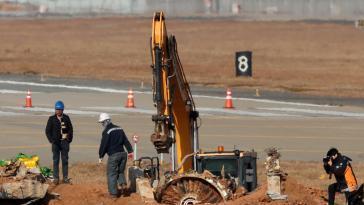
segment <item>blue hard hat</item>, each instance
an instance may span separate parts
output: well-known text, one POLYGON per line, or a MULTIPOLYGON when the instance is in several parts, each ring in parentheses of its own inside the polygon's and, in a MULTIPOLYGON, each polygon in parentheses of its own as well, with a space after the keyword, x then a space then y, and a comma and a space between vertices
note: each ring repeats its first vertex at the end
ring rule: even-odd
POLYGON ((64 110, 64 103, 61 101, 57 101, 55 104, 55 109, 58 110, 64 110))

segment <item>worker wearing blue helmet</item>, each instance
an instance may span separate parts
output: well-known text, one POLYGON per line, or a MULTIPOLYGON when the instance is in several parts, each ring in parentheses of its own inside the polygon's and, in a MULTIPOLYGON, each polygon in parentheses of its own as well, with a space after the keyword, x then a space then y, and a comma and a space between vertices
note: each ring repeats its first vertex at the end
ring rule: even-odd
POLYGON ((73 127, 69 116, 63 113, 65 107, 63 101, 57 101, 55 104, 55 114, 49 117, 45 131, 47 137, 52 146, 53 158, 53 170, 54 184, 58 185, 60 181, 59 178, 59 166, 60 158, 62 161, 62 165, 63 183, 70 183, 68 176, 68 155, 70 148, 70 144, 73 138, 73 127))

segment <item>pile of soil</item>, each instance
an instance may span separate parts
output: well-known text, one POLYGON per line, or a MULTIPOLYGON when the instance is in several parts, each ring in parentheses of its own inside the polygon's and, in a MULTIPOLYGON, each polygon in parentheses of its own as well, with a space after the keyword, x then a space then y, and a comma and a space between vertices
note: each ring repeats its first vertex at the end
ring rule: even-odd
POLYGON ((286 190, 284 194, 288 195, 288 200, 280 200, 272 201, 266 194, 267 188, 266 184, 259 187, 253 192, 249 194, 226 204, 230 205, 249 205, 253 204, 264 205, 268 204, 277 205, 323 205, 328 203, 324 199, 326 192, 322 190, 314 189, 316 188, 304 187, 303 185, 299 184, 293 179, 289 177, 285 184, 285 190, 286 190))
POLYGON ((145 204, 139 195, 135 194, 131 194, 130 196, 122 197, 115 199, 111 198, 108 193, 106 184, 75 184, 71 185, 67 184, 63 184, 50 188, 50 193, 54 193, 59 194, 59 197, 50 196, 41 204, 54 205, 81 205, 85 204, 90 205, 110 205, 117 204, 132 205, 136 205, 145 204))
MULTIPOLYGON (((158 204, 154 202, 145 203, 141 197, 136 194, 132 194, 129 196, 121 197, 115 200, 109 197, 106 184, 78 184, 70 185, 62 184, 55 187, 51 187, 49 191, 59 194, 59 198, 53 198, 49 197, 43 204, 54 205, 81 205, 85 204, 90 205, 101 205, 99 204, 108 205, 121 204, 125 205, 152 204, 158 204)), ((297 183, 294 179, 288 178, 286 185, 286 193, 288 196, 288 200, 284 201, 271 201, 266 195, 266 185, 262 185, 255 191, 247 195, 231 201, 224 204, 231 205, 249 205, 253 204, 264 205, 268 204, 277 205, 321 205, 326 204, 322 197, 325 196, 325 192, 321 190, 305 187, 297 183)))

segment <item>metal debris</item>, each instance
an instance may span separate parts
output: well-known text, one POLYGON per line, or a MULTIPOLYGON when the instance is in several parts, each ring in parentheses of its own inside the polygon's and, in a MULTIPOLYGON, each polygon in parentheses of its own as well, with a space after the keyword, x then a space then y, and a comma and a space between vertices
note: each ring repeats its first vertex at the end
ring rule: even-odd
POLYGON ((210 203, 212 204, 222 202, 229 199, 233 197, 233 193, 235 192, 235 185, 233 181, 226 179, 219 179, 211 173, 207 171, 201 174, 193 171, 188 173, 171 175, 166 179, 166 183, 156 189, 155 196, 156 200, 161 203, 166 204, 177 204, 184 205, 191 204, 210 203))
POLYGON ((287 174, 282 171, 280 166, 280 162, 279 159, 281 155, 276 148, 272 147, 265 149, 266 154, 267 152, 267 157, 265 163, 266 167, 267 183, 267 195, 273 200, 285 200, 287 199, 287 195, 282 195, 282 190, 284 190, 283 183, 286 179, 287 174))
POLYGON ((45 179, 41 174, 33 173, 28 172, 28 168, 24 164, 24 163, 18 160, 0 168, 0 199, 35 199, 44 198, 47 192, 49 185, 45 183, 45 179))
POLYGON ((266 169, 267 173, 278 173, 280 172, 280 168, 279 159, 281 155, 276 148, 272 147, 265 149, 265 151, 267 154, 266 163, 265 161, 266 169))

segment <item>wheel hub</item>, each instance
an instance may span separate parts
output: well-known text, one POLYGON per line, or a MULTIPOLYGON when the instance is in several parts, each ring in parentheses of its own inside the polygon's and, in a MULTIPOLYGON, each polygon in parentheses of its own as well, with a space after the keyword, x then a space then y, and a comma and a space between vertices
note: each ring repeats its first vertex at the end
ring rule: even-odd
POLYGON ((180 204, 181 205, 192 205, 197 204, 200 202, 197 200, 197 196, 193 195, 187 195, 181 199, 180 204))

